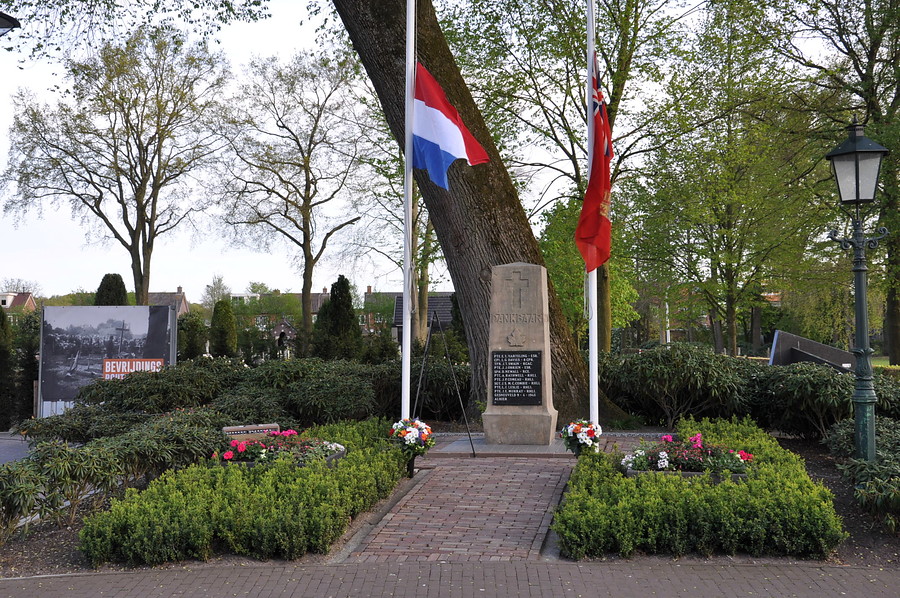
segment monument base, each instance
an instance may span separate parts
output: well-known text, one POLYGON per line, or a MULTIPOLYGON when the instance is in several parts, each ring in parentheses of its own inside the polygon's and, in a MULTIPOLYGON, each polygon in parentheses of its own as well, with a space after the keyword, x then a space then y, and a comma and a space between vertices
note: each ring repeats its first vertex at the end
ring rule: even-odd
POLYGON ((518 407, 514 413, 499 411, 486 411, 482 416, 486 444, 525 445, 550 445, 556 433, 557 417, 556 409, 549 411, 540 405, 532 407, 518 407))

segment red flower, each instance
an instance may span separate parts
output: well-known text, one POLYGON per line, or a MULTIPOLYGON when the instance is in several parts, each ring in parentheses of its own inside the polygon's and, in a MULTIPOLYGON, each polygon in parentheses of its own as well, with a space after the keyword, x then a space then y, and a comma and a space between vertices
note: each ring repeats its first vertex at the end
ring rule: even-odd
POLYGON ((227 451, 221 456, 226 460, 230 460, 232 459, 234 455, 233 451, 227 451))

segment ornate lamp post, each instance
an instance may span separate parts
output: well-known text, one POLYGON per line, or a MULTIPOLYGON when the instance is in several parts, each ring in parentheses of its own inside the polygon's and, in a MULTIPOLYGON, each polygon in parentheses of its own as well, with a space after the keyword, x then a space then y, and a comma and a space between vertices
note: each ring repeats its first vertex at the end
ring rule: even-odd
POLYGON ((832 230, 829 234, 830 239, 839 243, 843 249, 854 249, 853 265, 855 302, 855 346, 852 351, 856 357, 855 377, 856 381, 852 398, 855 422, 855 458, 875 461, 874 407, 876 402, 872 371, 867 306, 867 270, 865 249, 876 249, 879 240, 887 234, 887 228, 881 227, 876 232, 878 236, 866 238, 860 213, 860 206, 874 201, 881 163, 888 150, 863 135, 863 126, 854 122, 849 129, 849 138, 825 156, 831 162, 832 170, 837 183, 842 209, 851 216, 853 233, 851 238, 839 238, 837 230, 832 230), (850 212, 845 206, 853 206, 854 211, 850 212))
POLYGON ((8 33, 13 29, 21 27, 19 21, 15 18, 11 16, 4 13, 0 12, 0 38, 8 33))

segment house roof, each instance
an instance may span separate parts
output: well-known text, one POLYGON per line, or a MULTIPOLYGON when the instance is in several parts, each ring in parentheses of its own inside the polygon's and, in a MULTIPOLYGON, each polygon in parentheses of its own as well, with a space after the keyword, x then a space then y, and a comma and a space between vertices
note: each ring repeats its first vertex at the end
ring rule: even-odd
MULTIPOLYGON (((434 293, 429 293, 428 308, 428 322, 431 323, 436 313, 442 330, 448 328, 452 320, 452 298, 453 292, 436 292, 434 293)), ((394 326, 398 327, 402 327, 403 319, 403 294, 398 294, 395 299, 394 316, 394 326)))
POLYGON ((7 309, 11 309, 20 307, 26 310, 34 310, 37 306, 32 293, 28 292, 18 292, 16 293, 0 293, 1 294, 11 298, 5 306, 7 309))
POLYGON ((148 305, 157 306, 170 306, 175 307, 176 315, 179 316, 190 311, 189 304, 183 291, 181 286, 176 292, 155 292, 148 293, 148 305))

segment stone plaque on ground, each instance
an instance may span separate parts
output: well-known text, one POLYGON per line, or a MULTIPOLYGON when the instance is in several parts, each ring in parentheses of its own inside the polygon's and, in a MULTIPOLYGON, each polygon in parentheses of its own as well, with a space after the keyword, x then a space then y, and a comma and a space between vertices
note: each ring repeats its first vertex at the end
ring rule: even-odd
POLYGON ((488 444, 527 444, 550 445, 556 431, 557 411, 552 407, 549 318, 546 269, 539 265, 516 263, 493 267, 490 310, 488 388, 488 403, 483 416, 485 440, 488 444))

